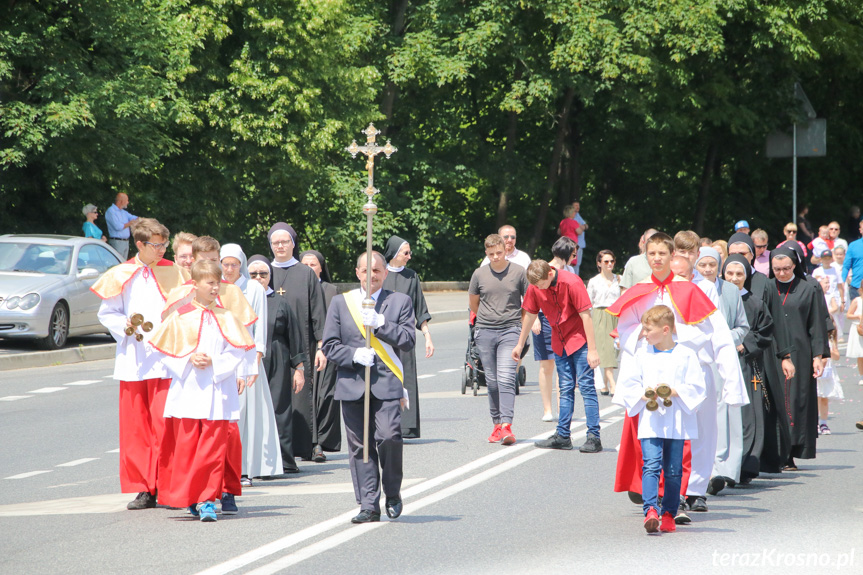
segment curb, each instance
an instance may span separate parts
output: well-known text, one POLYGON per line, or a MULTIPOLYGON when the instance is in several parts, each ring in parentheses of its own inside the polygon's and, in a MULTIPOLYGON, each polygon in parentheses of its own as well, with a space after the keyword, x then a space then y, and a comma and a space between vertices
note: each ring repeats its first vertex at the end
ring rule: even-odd
POLYGON ((30 353, 12 354, 0 357, 0 371, 70 364, 97 360, 114 359, 116 351, 116 344, 103 344, 90 346, 81 346, 74 348, 51 351, 30 353))
MULTIPOLYGON (((13 354, 0 356, 0 371, 53 366, 108 359, 114 359, 116 351, 116 344, 104 344, 89 346, 80 346, 73 348, 51 351, 13 354)), ((448 310, 435 313, 432 320, 432 325, 454 321, 467 321, 467 310, 448 310)))

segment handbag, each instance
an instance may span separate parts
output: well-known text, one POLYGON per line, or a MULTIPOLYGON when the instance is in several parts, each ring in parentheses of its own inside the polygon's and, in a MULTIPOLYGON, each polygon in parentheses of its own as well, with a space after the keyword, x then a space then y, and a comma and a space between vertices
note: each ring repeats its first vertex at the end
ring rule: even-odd
POLYGON ((856 326, 857 333, 862 337, 863 337, 863 323, 859 322, 858 322, 856 326))

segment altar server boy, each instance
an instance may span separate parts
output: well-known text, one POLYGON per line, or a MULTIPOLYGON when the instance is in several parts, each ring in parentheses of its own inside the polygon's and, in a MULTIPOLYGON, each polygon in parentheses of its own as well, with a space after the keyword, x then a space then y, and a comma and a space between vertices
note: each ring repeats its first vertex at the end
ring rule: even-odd
POLYGON ((217 262, 197 261, 192 265, 191 273, 195 288, 195 299, 172 313, 150 340, 150 345, 162 355, 162 360, 172 379, 165 406, 166 431, 159 459, 159 502, 172 507, 189 507, 190 512, 204 521, 216 521, 215 501, 220 498, 224 479, 229 425, 239 419, 239 394, 246 382, 236 375, 239 367, 246 362, 254 362, 255 345, 246 327, 228 310, 215 304, 221 282, 221 269, 217 262))
POLYGON ((170 382, 159 356, 147 346, 147 341, 161 322, 161 312, 169 292, 183 284, 189 278, 186 270, 163 258, 169 239, 169 230, 153 218, 137 218, 131 232, 138 252, 135 257, 106 271, 91 288, 101 301, 98 317, 117 342, 113 377, 119 381, 119 473, 122 493, 139 493, 126 507, 131 510, 156 508, 158 451, 164 430, 163 410, 170 382), (137 325, 132 324, 133 317, 137 325))
POLYGON ((634 356, 621 365, 620 379, 614 400, 625 407, 629 416, 639 415, 638 434, 643 456, 642 489, 645 528, 648 533, 675 531, 675 516, 678 510, 680 495, 684 441, 698 438, 696 411, 707 395, 704 376, 694 351, 674 341, 675 315, 666 305, 656 305, 642 314, 642 334, 648 345, 637 350, 634 356), (659 479, 661 470, 664 474, 665 487, 662 500, 661 527, 659 509, 657 504, 659 479), (664 400, 662 396, 661 383, 669 387, 670 395, 664 400))

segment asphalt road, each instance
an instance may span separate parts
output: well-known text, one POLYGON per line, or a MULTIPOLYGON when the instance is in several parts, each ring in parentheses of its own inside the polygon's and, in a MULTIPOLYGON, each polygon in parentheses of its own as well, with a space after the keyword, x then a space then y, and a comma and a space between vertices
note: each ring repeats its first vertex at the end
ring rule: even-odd
MULTIPOLYGON (((368 526, 351 526, 349 519, 356 511, 345 454, 335 454, 324 464, 302 462, 300 475, 258 482, 238 499, 240 514, 205 525, 176 510, 125 511, 131 496, 120 494, 117 472, 117 384, 110 379, 113 361, 0 372, 0 573, 390 573, 698 573, 860 573, 863 568, 862 432, 853 427, 863 416, 863 391, 848 359, 840 362, 846 400, 832 405, 831 435, 819 439, 817 460, 800 461, 800 472, 761 476, 746 487, 729 489, 708 500, 711 510, 674 534, 647 537, 641 527, 641 509, 611 490, 623 412, 601 396, 604 452, 592 455, 535 449, 531 439, 550 435, 554 424, 542 422, 535 364, 528 359, 528 384, 517 399, 514 429, 519 442, 509 448, 484 441, 491 429, 484 387, 478 397, 460 395, 460 380, 467 334, 463 321, 433 326, 438 351, 432 359, 419 359, 423 437, 405 446, 405 512, 401 518, 368 526)), ((584 437, 584 423, 575 421, 574 439, 584 437)))

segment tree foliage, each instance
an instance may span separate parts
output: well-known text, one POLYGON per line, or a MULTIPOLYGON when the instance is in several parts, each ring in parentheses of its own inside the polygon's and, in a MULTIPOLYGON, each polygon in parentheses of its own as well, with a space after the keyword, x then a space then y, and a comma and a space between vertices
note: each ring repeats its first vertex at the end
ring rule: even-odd
POLYGON ((547 257, 564 204, 578 198, 590 225, 588 259, 601 247, 629 254, 644 227, 691 228, 716 238, 728 235, 733 221, 743 218, 775 235, 790 216, 790 160, 765 158, 765 135, 801 119, 792 86, 802 83, 820 116, 828 118, 828 157, 800 161, 800 203, 811 203, 814 220, 839 218, 857 198, 863 135, 858 94, 863 66, 861 6, 851 0, 778 0, 770 3, 741 0, 392 0, 378 4, 308 0, 243 0, 9 1, 0 15, 0 230, 79 233, 81 206, 89 201, 106 207, 119 190, 130 194, 133 213, 156 216, 174 231, 185 230, 243 244, 248 253, 267 253, 266 229, 281 219, 297 227, 302 245, 322 250, 341 279, 350 280, 352 255, 364 247, 363 166, 343 149, 372 120, 400 150, 378 165, 375 243, 380 247, 393 232, 412 241, 416 267, 426 279, 464 279, 481 258, 481 239, 505 221, 517 226, 520 246, 547 257))

